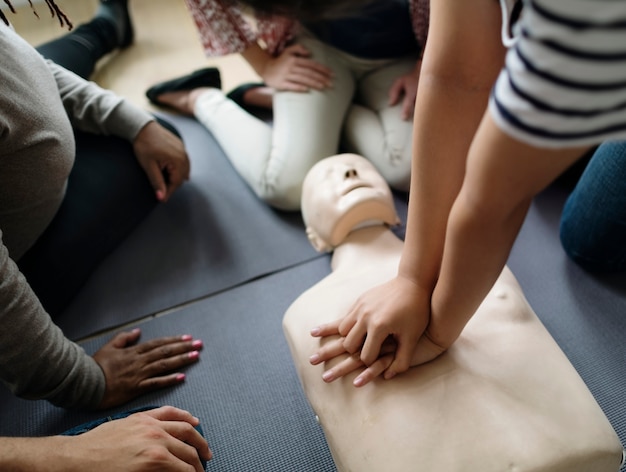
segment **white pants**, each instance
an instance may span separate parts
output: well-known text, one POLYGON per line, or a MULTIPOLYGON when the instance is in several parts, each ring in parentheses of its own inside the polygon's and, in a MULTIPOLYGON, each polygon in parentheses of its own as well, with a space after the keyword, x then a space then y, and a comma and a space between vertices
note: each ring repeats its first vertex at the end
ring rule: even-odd
POLYGON ((273 126, 247 113, 218 90, 213 90, 201 95, 196 103, 195 116, 214 136, 238 172, 259 197, 274 207, 286 210, 298 210, 300 206, 301 185, 307 172, 317 161, 337 153, 342 143, 342 150, 363 155, 375 165, 393 188, 408 190, 410 180, 412 121, 402 121, 400 104, 392 107, 388 105, 388 92, 395 79, 414 70, 417 57, 388 60, 363 60, 334 49, 307 35, 303 35, 298 41, 310 50, 314 59, 330 67, 334 73, 332 89, 302 93, 278 91, 273 97, 273 126))

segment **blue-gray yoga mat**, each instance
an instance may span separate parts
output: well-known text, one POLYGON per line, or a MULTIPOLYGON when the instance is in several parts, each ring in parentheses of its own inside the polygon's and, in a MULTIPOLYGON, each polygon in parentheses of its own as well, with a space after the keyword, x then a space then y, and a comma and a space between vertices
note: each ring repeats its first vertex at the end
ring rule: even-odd
POLYGON ((559 236, 559 222, 562 207, 568 194, 568 188, 564 185, 555 184, 538 196, 533 203, 509 259, 509 266, 518 279, 530 304, 586 383, 621 439, 622 444, 626 444, 626 321, 626 274, 610 276, 598 276, 585 272, 568 258, 560 245, 559 236))
MULTIPOLYGON (((322 257, 275 274, 250 282, 142 324, 144 339, 186 331, 203 339, 206 345, 200 363, 188 369, 188 378, 184 385, 144 397, 124 407, 170 403, 190 410, 200 418, 216 455, 208 470, 223 471, 334 471, 323 436, 301 391, 280 326, 282 315, 293 299, 329 272, 327 257, 322 257)), ((558 188, 551 188, 536 199, 508 262, 520 281, 531 304, 587 384, 623 442, 626 436, 626 421, 624 395, 626 384, 626 355, 623 339, 626 312, 625 277, 597 278, 583 272, 566 258, 558 242, 558 218, 565 194, 558 188)), ((0 388, 0 435, 34 435, 53 434, 102 415, 66 412, 42 402, 30 402, 16 399, 0 388)), ((86 346, 91 353, 109 337, 102 336, 89 342, 86 346)))
MULTIPOLYGON (((117 412, 140 406, 170 404, 189 410, 201 419, 203 429, 215 455, 206 470, 225 472, 334 472, 335 468, 320 427, 303 394, 282 330, 282 317, 289 305, 304 291, 330 272, 329 258, 322 257, 275 274, 259 279, 140 324, 143 339, 182 333, 189 333, 203 340, 205 345, 199 362, 187 369, 187 379, 182 385, 145 396, 113 412, 117 412)), ((34 436, 58 433, 84 422, 98 418, 112 412, 87 413, 71 412, 50 406, 46 401, 32 402, 13 398, 4 387, 0 389, 0 436, 34 436)), ((108 335, 89 341, 85 346, 89 353, 109 339, 108 335)))
POLYGON ((280 212, 272 209, 257 198, 236 172, 210 133, 193 119, 171 115, 162 115, 178 128, 185 142, 191 162, 191 177, 167 203, 160 206, 103 262, 65 312, 54 318, 55 322, 73 339, 128 322, 226 289, 263 275, 318 257, 307 240, 299 212, 280 212))

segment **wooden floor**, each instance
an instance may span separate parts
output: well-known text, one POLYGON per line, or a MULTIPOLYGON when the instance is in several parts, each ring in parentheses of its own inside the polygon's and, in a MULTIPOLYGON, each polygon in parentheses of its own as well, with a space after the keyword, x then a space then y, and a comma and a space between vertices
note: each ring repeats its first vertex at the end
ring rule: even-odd
MULTIPOLYGON (((220 68, 224 91, 228 90, 241 83, 259 80, 255 73, 238 54, 217 58, 207 58, 204 54, 198 38, 197 31, 183 0, 128 0, 135 29, 135 41, 132 46, 122 51, 114 53, 103 59, 92 79, 104 87, 111 89, 142 107, 152 109, 144 94, 147 88, 157 82, 182 75, 198 68, 214 65, 220 68)), ((16 16, 4 9, 4 3, 0 2, 6 15, 20 34, 32 44, 36 45, 66 33, 66 29, 60 27, 57 20, 51 18, 45 4, 34 4, 40 19, 34 16, 29 6, 18 7, 16 16)), ((99 0, 56 0, 57 4, 76 25, 91 18, 99 4, 99 0)))

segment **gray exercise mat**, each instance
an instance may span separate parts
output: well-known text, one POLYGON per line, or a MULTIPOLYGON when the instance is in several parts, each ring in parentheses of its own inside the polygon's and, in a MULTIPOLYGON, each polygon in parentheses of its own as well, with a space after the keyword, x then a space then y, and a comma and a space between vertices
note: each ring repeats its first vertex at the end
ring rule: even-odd
MULTIPOLYGON (((61 410, 42 401, 30 402, 12 397, 5 388, 0 388, 0 435, 29 436, 55 434, 87 421, 138 406, 171 404, 189 410, 201 419, 203 428, 215 456, 206 470, 226 472, 333 472, 335 468, 320 427, 302 392, 282 330, 282 316, 292 301, 330 272, 329 258, 323 257, 263 278, 190 305, 182 309, 140 324, 144 339, 187 332, 203 340, 205 345, 199 363, 188 368, 186 383, 174 388, 147 395, 117 410, 91 414, 61 410)), ((110 337, 103 336, 86 343, 85 348, 91 353, 110 337)))
POLYGON ((54 320, 69 337, 75 339, 149 315, 226 289, 263 275, 318 257, 307 240, 299 212, 280 212, 272 209, 258 199, 235 171, 221 149, 208 131, 193 119, 171 115, 162 115, 178 128, 185 142, 191 162, 191 177, 167 203, 157 207, 137 229, 103 262, 68 308, 54 320))
MULTIPOLYGON (((324 439, 300 388, 280 326, 282 315, 294 298, 329 273, 328 257, 321 257, 270 276, 264 277, 192 304, 180 310, 141 324, 145 339, 185 331, 203 339, 205 346, 200 363, 188 369, 188 381, 176 388, 142 397, 124 408, 153 404, 172 404, 188 409, 201 418, 208 438, 216 455, 208 470, 223 471, 295 471, 322 472, 335 470, 324 439)), ((563 192, 557 188, 546 191, 536 199, 508 262, 520 281, 532 306, 584 379, 624 443, 626 427, 624 399, 626 360, 623 336, 625 329, 625 277, 599 278, 590 276, 568 261, 557 242, 558 217, 564 197, 563 192)), ((6 390, 0 388, 0 435, 34 435, 53 434, 102 415, 63 411, 42 402, 29 402, 13 398, 6 390)), ((85 344, 90 353, 109 337, 103 336, 85 344)))
MULTIPOLYGON (((561 211, 568 194, 568 187, 556 183, 537 197, 533 203, 509 259, 509 266, 519 281, 530 304, 584 380, 620 437, 622 444, 626 444, 626 344, 623 339, 626 332, 626 274, 610 276, 596 276, 581 269, 566 256, 559 239, 559 223, 561 211)), ((626 466, 620 470, 626 472, 626 466)))

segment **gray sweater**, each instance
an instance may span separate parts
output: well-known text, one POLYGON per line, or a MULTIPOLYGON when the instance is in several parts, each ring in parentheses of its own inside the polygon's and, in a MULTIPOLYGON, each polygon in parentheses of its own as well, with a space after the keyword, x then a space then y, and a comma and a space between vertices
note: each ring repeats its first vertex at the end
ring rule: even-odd
POLYGON ((132 141, 142 128, 153 119, 151 115, 107 91, 44 59, 25 41, 0 21, 0 55, 2 62, 0 69, 0 378, 16 395, 31 399, 44 399, 63 407, 93 407, 99 404, 105 389, 105 376, 97 364, 81 347, 67 339, 44 310, 15 263, 33 244, 52 220, 64 196, 68 177, 74 161, 75 145, 72 127, 94 133, 119 136, 132 141))

